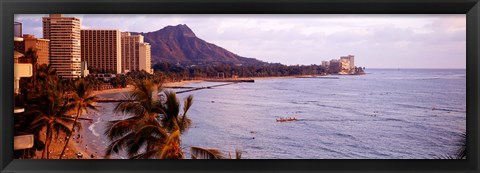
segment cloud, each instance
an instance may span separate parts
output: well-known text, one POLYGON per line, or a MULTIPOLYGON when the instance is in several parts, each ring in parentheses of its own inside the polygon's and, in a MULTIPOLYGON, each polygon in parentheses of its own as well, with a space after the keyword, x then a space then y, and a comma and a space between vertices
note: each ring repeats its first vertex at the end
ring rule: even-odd
MULTIPOLYGON (((465 67, 466 43, 466 20, 464 14, 440 15, 357 15, 353 14, 343 15, 330 14, 318 15, 269 15, 263 14, 235 15, 231 14, 217 15, 202 14, 192 15, 175 14, 139 15, 115 14, 106 15, 83 14, 71 15, 82 19, 82 28, 117 29, 123 31, 150 32, 158 30, 168 25, 187 24, 199 38, 225 48, 241 56, 252 57, 271 62, 278 62, 288 64, 318 64, 323 60, 327 60, 349 54, 354 54, 358 65, 369 67, 415 67, 460 68, 465 67)), ((41 35, 41 17, 46 15, 22 15, 15 15, 15 20, 24 23, 24 33, 32 33, 41 35)))

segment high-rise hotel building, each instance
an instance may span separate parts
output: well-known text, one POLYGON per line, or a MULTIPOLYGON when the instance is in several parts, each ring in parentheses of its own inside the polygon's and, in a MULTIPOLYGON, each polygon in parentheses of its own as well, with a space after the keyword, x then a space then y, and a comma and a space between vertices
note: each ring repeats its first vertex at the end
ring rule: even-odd
POLYGON ((141 35, 132 35, 128 32, 121 32, 121 40, 122 44, 121 48, 122 56, 122 72, 127 73, 133 71, 137 71, 144 70, 149 73, 152 73, 151 66, 151 56, 150 49, 151 49, 149 44, 144 42, 144 37, 141 35))
POLYGON ((50 63, 52 67, 56 69, 58 75, 64 78, 77 78, 81 76, 81 32, 80 30, 81 24, 79 19, 74 17, 66 17, 61 14, 51 14, 47 17, 43 17, 43 37, 50 40, 50 63))
POLYGON ((149 43, 140 43, 139 46, 139 70, 144 70, 149 73, 153 73, 152 69, 151 68, 151 47, 149 43))
POLYGON ((22 31, 23 31, 22 27, 22 23, 18 22, 14 22, 14 37, 21 37, 23 36, 22 31))
POLYGON ((97 72, 113 73, 117 74, 122 72, 121 35, 121 32, 118 30, 103 30, 91 29, 85 30, 81 29, 81 60, 87 62, 90 69, 96 69, 97 72))
POLYGON ((355 68, 354 59, 354 55, 349 55, 347 56, 341 56, 340 60, 346 62, 348 62, 349 66, 350 69, 354 69, 355 68))
POLYGON ((30 49, 34 49, 32 50, 36 51, 37 57, 37 63, 38 65, 47 64, 48 66, 49 62, 49 44, 50 40, 47 39, 37 38, 33 35, 29 34, 24 34, 23 37, 24 42, 23 40, 24 51, 20 53, 24 53, 26 52, 30 49))

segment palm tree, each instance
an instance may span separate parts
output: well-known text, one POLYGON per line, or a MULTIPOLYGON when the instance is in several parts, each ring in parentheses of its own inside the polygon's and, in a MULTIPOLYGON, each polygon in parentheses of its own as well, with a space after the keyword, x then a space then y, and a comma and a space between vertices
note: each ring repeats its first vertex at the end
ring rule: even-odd
POLYGON ((466 148, 467 143, 466 138, 466 133, 464 132, 462 133, 461 134, 461 141, 460 139, 461 146, 458 150, 456 155, 455 156, 456 159, 466 159, 467 155, 466 148))
POLYGON ((37 76, 36 74, 37 80, 44 81, 58 81, 58 76, 55 69, 50 66, 52 65, 41 64, 43 65, 40 65, 37 71, 37 76))
POLYGON ((192 159, 225 159, 225 158, 222 154, 220 150, 216 149, 209 149, 197 147, 191 147, 191 155, 192 159))
POLYGON ((148 129, 147 131, 139 130, 136 131, 136 136, 134 143, 136 144, 133 151, 138 151, 137 145, 139 144, 140 139, 149 139, 150 143, 146 144, 146 148, 144 152, 132 157, 133 152, 129 152, 130 158, 141 159, 153 158, 162 159, 183 159, 184 155, 181 149, 181 141, 180 137, 181 133, 185 132, 191 125, 191 121, 186 115, 189 109, 193 103, 193 96, 189 96, 185 99, 184 103, 184 107, 183 114, 179 116, 179 109, 180 105, 177 97, 176 96, 175 92, 164 91, 166 98, 164 103, 160 105, 161 109, 161 119, 162 125, 159 124, 157 120, 155 120, 151 127, 157 129, 153 135, 151 133, 148 129), (158 135, 156 131, 163 131, 167 130, 171 135, 158 135), (161 138, 156 138, 152 136, 161 136, 161 138))
POLYGON ((171 92, 165 92, 166 99, 164 103, 162 97, 158 97, 158 93, 162 89, 161 84, 157 84, 155 80, 149 79, 144 80, 134 80, 135 87, 130 97, 131 102, 122 102, 117 105, 114 110, 117 113, 126 113, 132 116, 122 120, 112 121, 107 124, 107 130, 105 134, 111 142, 105 154, 108 159, 112 153, 118 153, 123 149, 127 149, 129 157, 138 159, 147 158, 174 158, 178 159, 183 158, 183 154, 180 148, 180 134, 190 126, 191 120, 187 118, 186 114, 193 102, 193 97, 189 96, 185 101, 183 114, 179 116, 179 109, 180 105, 175 93, 171 92), (161 118, 161 123, 159 123, 158 118, 161 118))
MULTIPOLYGON (((71 134, 71 130, 67 127, 77 123, 67 116, 65 116, 67 112, 73 108, 73 107, 68 104, 67 103, 62 92, 58 92, 59 88, 58 84, 54 82, 47 82, 43 84, 43 90, 41 90, 40 97, 38 97, 33 101, 36 103, 31 106, 26 114, 29 116, 35 117, 30 126, 33 129, 39 128, 46 129, 45 139, 44 143, 46 145, 42 153, 41 159, 43 159, 46 151, 46 158, 49 159, 49 149, 51 142, 53 134, 63 132, 67 134, 71 134)), ((81 128, 78 125, 77 128, 81 128)))
MULTIPOLYGON (((216 149, 210 149, 198 147, 191 147, 191 155, 192 159, 227 159, 220 150, 216 149)), ((242 151, 240 150, 236 150, 235 153, 235 159, 241 159, 242 151)), ((232 158, 229 152, 229 159, 233 159, 232 158)))
POLYGON ((106 126, 107 130, 105 131, 105 135, 108 137, 111 142, 109 146, 107 148, 105 154, 105 158, 110 158, 111 154, 115 153, 119 153, 121 149, 128 148, 132 148, 133 143, 135 136, 135 130, 139 129, 139 126, 143 126, 144 125, 139 122, 142 122, 142 118, 136 117, 131 117, 126 119, 113 121, 108 122, 106 126))
POLYGON ((461 145, 458 149, 456 153, 455 154, 447 155, 435 156, 435 158, 440 159, 466 159, 467 155, 466 147, 467 143, 466 138, 466 133, 464 132, 463 131, 460 135, 461 138, 460 138, 459 142, 461 145))
POLYGON ((161 110, 161 98, 158 97, 158 93, 162 90, 162 86, 153 82, 152 80, 138 80, 134 82, 134 89, 131 93, 129 100, 135 100, 132 102, 121 102, 115 107, 114 111, 117 113, 126 113, 136 117, 149 118, 154 118, 158 117, 158 114, 161 110))
MULTIPOLYGON (((37 51, 31 48, 27 48, 29 49, 24 53, 25 58, 30 59, 33 69, 32 71, 33 77, 32 76, 31 81, 33 84, 33 88, 36 88, 36 78, 37 62, 38 58, 37 53, 37 51)), ((34 89, 33 92, 35 92, 34 89)))
POLYGON ((143 121, 141 128, 140 126, 135 130, 132 144, 135 144, 128 148, 128 153, 130 158, 137 159, 159 158, 164 157, 169 157, 174 155, 161 155, 166 146, 171 146, 175 144, 175 142, 179 141, 179 134, 175 134, 169 135, 164 129, 156 120, 143 121), (139 150, 143 145, 146 149, 142 152, 139 152, 139 150))
POLYGON ((159 155, 158 159, 183 159, 184 157, 184 155, 181 149, 181 143, 180 134, 180 130, 176 130, 178 131, 173 132, 168 138, 163 148, 159 153, 158 149, 156 152, 158 156, 159 155))
POLYGON ((165 127, 169 132, 173 132, 179 129, 181 133, 185 132, 189 128, 191 124, 191 120, 187 117, 187 113, 193 103, 193 97, 194 96, 190 95, 185 99, 184 104, 183 114, 180 115, 180 104, 175 92, 171 91, 166 91, 164 92, 166 99, 166 100, 164 104, 162 104, 162 109, 161 116, 162 114, 162 119, 161 119, 163 127, 165 127))
MULTIPOLYGON (((73 131, 78 120, 78 117, 83 114, 82 113, 84 110, 87 114, 88 113, 88 109, 91 109, 95 111, 98 110, 94 107, 94 103, 96 102, 97 97, 94 95, 92 95, 91 89, 82 78, 76 82, 75 87, 75 92, 73 92, 72 97, 71 95, 70 101, 74 106, 74 107, 77 111, 77 113, 74 120, 75 124, 72 125, 71 131, 73 131)), ((63 155, 71 137, 72 137, 72 133, 69 133, 65 144, 59 157, 59 159, 61 159, 63 155)), ((80 123, 77 124, 81 125, 80 123)))
POLYGON ((137 80, 134 84, 135 87, 130 96, 130 99, 135 101, 121 102, 115 107, 114 112, 117 113, 129 114, 132 116, 122 120, 112 121, 107 124, 107 129, 104 134, 110 139, 111 143, 107 148, 105 155, 108 159, 112 153, 119 153, 121 149, 128 148, 128 152, 131 157, 137 155, 138 150, 146 143, 150 144, 157 143, 162 140, 165 140, 167 135, 165 131, 156 120, 160 111, 161 100, 158 96, 158 93, 161 89, 161 85, 159 85, 150 80, 137 80), (146 136, 156 134, 155 138, 148 137, 146 136))

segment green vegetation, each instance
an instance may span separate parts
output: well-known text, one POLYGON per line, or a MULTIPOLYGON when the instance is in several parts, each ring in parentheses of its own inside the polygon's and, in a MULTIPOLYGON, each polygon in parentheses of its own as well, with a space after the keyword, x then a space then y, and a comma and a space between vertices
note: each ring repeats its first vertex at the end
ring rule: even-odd
POLYGON ((180 147, 180 134, 187 130, 191 124, 191 120, 186 116, 194 98, 190 95, 185 101, 183 114, 179 115, 180 105, 176 93, 165 91, 163 97, 157 94, 162 91, 162 87, 151 79, 135 80, 134 87, 129 100, 135 100, 131 102, 121 102, 115 107, 114 111, 118 113, 130 114, 130 117, 122 120, 112 121, 106 126, 108 130, 104 133, 111 141, 105 154, 108 159, 114 153, 120 153, 121 150, 125 150, 130 158, 145 159, 149 158, 166 159, 183 159, 184 157, 180 147))
POLYGON ((156 72, 160 72, 169 80, 174 80, 172 81, 187 79, 194 79, 198 78, 202 79, 207 78, 212 78, 223 77, 227 78, 238 77, 273 77, 284 76, 307 75, 318 75, 323 74, 327 72, 325 68, 319 65, 293 65, 289 66, 277 63, 260 64, 258 65, 255 64, 251 65, 221 64, 199 65, 191 65, 171 64, 168 62, 160 62, 153 66, 156 72))

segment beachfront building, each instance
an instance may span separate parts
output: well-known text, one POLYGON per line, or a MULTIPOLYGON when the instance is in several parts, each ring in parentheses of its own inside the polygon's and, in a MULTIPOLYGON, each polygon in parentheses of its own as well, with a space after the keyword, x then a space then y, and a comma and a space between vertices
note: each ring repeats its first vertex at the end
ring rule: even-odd
POLYGON ((339 62, 340 62, 340 65, 341 69, 339 73, 340 74, 349 74, 351 69, 351 65, 349 60, 347 59, 345 59, 341 58, 339 62))
MULTIPOLYGON (((20 78, 23 77, 31 77, 33 74, 33 70, 32 65, 30 62, 26 61, 22 61, 22 59, 24 56, 25 55, 16 50, 14 50, 14 93, 18 94, 20 93, 19 91, 20 85, 19 87, 20 78)), ((24 41, 23 38, 19 37, 14 37, 14 43, 22 42, 24 41)))
POLYGON ((137 71, 144 70, 148 72, 148 73, 152 73, 151 66, 151 60, 150 45, 144 42, 144 37, 141 35, 132 35, 128 32, 122 32, 121 37, 122 67, 121 69, 123 73, 127 73, 133 71, 137 71))
POLYGON ((110 30, 88 29, 81 29, 81 61, 88 63, 90 69, 96 69, 95 71, 106 73, 113 73, 117 74, 122 72, 121 68, 122 64, 121 43, 121 34, 119 30, 110 30))
POLYGON ((49 44, 50 40, 47 39, 37 38, 33 35, 29 34, 24 34, 23 36, 23 40, 22 44, 23 50, 21 50, 21 54, 27 52, 30 48, 36 51, 37 59, 37 64, 40 65, 45 64, 49 65, 49 44))
POLYGON ((18 53, 22 53, 22 55, 25 51, 25 45, 23 39, 23 37, 14 37, 14 50, 20 52, 18 53))
POLYGON ((24 49, 24 45, 22 35, 22 23, 18 22, 14 22, 14 51, 16 51, 20 53, 23 53, 24 49))
MULTIPOLYGON (((33 71, 32 64, 27 62, 23 64, 20 60, 24 55, 18 51, 14 49, 14 93, 19 95, 20 91, 19 92, 20 85, 19 87, 20 79, 24 77, 32 77, 33 73, 33 71)), ((19 150, 32 148, 34 144, 34 136, 31 134, 24 134, 22 135, 15 135, 14 138, 14 150, 19 150)), ((14 96, 14 116, 19 116, 26 110, 22 107, 17 107, 16 101, 14 96)), ((14 44, 25 41, 23 39, 23 38, 15 36, 14 39, 14 44)))
POLYGON ((354 59, 354 55, 348 55, 346 56, 341 56, 340 59, 343 60, 348 61, 350 66, 350 70, 351 69, 355 68, 354 59))
POLYGON ((47 17, 43 17, 43 37, 50 40, 49 48, 50 50, 50 64, 57 72, 57 74, 63 78, 79 78, 81 75, 81 33, 80 28, 81 26, 80 19, 73 17, 66 17, 61 14, 51 14, 47 17))
POLYGON ((337 59, 334 59, 330 60, 328 69, 328 73, 333 74, 335 74, 341 72, 342 65, 340 61, 337 59))
POLYGON ((140 43, 139 46, 139 70, 144 70, 149 73, 153 73, 153 71, 151 68, 151 47, 149 43, 140 43))
POLYGON ((14 22, 14 37, 22 37, 23 33, 22 35, 22 23, 18 22, 14 22))

